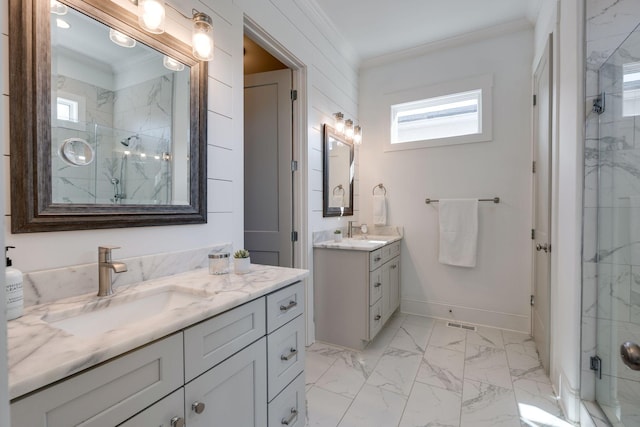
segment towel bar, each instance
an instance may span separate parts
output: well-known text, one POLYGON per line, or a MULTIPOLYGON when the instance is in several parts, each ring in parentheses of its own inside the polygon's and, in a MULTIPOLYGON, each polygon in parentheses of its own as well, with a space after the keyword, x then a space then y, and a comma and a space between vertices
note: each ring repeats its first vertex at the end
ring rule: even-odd
MULTIPOLYGON (((478 201, 483 202, 492 202, 496 204, 500 203, 500 198, 498 197, 493 197, 495 198, 478 199, 478 201)), ((439 201, 439 199, 434 199, 426 198, 425 201, 426 204, 434 203, 438 203, 439 201)))
POLYGON ((375 192, 376 188, 382 189, 385 192, 382 194, 386 195, 387 192, 386 189, 382 183, 375 185, 372 190, 372 194, 375 195, 375 192))

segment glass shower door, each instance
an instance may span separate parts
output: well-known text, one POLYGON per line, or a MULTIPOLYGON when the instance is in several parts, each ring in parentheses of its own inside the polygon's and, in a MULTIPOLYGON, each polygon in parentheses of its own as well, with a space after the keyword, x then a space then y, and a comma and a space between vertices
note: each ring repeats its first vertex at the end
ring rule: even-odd
POLYGON ((597 353, 601 360, 601 374, 596 381, 596 399, 614 426, 640 426, 640 337, 640 29, 636 29, 599 70, 600 100, 601 113, 599 118, 598 249, 597 341, 597 353))

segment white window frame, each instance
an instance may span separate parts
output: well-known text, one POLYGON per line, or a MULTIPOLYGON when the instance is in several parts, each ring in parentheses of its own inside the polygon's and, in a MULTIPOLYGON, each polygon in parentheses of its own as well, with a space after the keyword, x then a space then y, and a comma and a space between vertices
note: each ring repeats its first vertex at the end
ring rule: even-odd
POLYGON ((52 120, 56 127, 64 128, 82 131, 86 131, 86 101, 85 97, 71 93, 69 93, 62 91, 53 92, 53 97, 55 100, 52 104, 52 120), (76 104, 77 112, 75 119, 78 121, 58 119, 58 97, 66 101, 70 101, 76 104))
POLYGON ((384 148, 385 151, 394 151, 425 148, 490 141, 492 140, 492 100, 493 76, 489 74, 425 87, 416 88, 393 93, 386 95, 386 102, 389 113, 387 127, 387 137, 384 148), (392 143, 392 136, 394 116, 393 107, 424 100, 473 91, 481 90, 479 109, 478 113, 480 124, 478 133, 431 139, 398 143, 392 143))

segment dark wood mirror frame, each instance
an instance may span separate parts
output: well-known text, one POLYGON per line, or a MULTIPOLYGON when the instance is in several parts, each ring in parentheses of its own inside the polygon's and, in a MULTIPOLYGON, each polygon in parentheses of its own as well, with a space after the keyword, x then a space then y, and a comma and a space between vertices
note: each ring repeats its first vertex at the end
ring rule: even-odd
POLYGON ((337 133, 331 126, 324 124, 323 137, 323 217, 349 216, 353 216, 354 212, 353 191, 353 179, 349 179, 349 190, 348 205, 342 209, 334 207, 330 207, 330 201, 334 190, 330 186, 329 148, 330 138, 334 138, 348 146, 350 150, 350 157, 349 162, 350 168, 353 167, 354 157, 354 147, 353 143, 337 133))
POLYGON ((205 223, 207 219, 206 203, 207 101, 207 63, 196 60, 191 53, 191 47, 167 33, 152 35, 141 30, 134 14, 110 1, 100 0, 62 0, 61 2, 115 29, 125 32, 141 42, 190 66, 190 112, 189 189, 190 205, 109 205, 57 204, 52 202, 51 165, 51 93, 50 0, 9 0, 9 31, 11 38, 9 57, 10 95, 11 232, 19 233, 205 223))

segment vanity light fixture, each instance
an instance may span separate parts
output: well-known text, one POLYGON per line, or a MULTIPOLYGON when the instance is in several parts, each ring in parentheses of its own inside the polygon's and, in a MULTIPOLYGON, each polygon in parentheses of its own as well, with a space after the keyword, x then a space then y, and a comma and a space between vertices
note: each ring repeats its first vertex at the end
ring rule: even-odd
POLYGON ((112 42, 122 47, 129 48, 133 48, 136 44, 136 40, 110 27, 109 33, 109 37, 112 42))
POLYGON ((194 11, 192 21, 193 19, 192 36, 192 49, 194 57, 203 61, 209 61, 213 60, 214 54, 214 44, 212 18, 205 13, 194 11))
POLYGON ((67 6, 63 4, 56 0, 51 0, 50 3, 50 9, 51 13, 58 15, 63 15, 67 14, 68 8, 67 6))
POLYGON ((356 145, 361 145, 362 143, 362 129, 360 125, 356 125, 354 128, 354 133, 353 140, 356 145))
POLYGON ((59 28, 64 29, 68 29, 70 28, 70 24, 68 22, 61 18, 56 18, 56 26, 59 28))
POLYGON ((145 30, 151 33, 160 34, 165 31, 165 6, 170 7, 185 18, 192 20, 192 52, 195 58, 202 61, 213 61, 214 53, 213 23, 210 16, 205 13, 192 9, 192 17, 187 16, 170 4, 162 0, 130 0, 138 6, 138 21, 140 26, 145 30))
POLYGON ((334 114, 335 121, 334 124, 334 129, 335 129, 337 133, 342 134, 344 133, 345 127, 344 117, 343 113, 339 112, 335 113, 334 114))
POLYGON ((347 139, 353 139, 354 133, 353 121, 351 119, 347 119, 345 122, 345 130, 344 132, 347 139))
POLYGON ((138 21, 140 26, 146 31, 155 34, 162 34, 165 30, 165 4, 164 0, 138 0, 138 21))
POLYGON ((175 71, 180 71, 184 70, 184 64, 166 55, 163 58, 163 63, 164 67, 170 70, 175 71))

